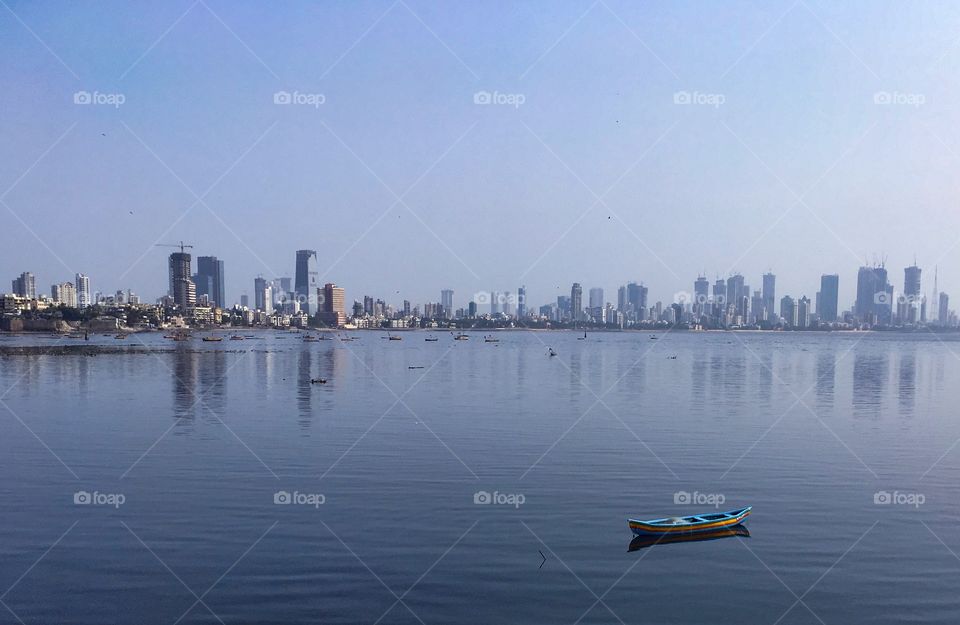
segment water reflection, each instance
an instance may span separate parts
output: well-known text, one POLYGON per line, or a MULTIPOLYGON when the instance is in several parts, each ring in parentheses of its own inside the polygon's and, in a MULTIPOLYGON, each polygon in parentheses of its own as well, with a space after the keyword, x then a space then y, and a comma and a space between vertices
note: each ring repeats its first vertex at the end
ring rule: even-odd
POLYGON ((750 538, 750 531, 743 525, 712 531, 693 534, 686 534, 655 536, 638 536, 631 540, 628 547, 628 553, 650 547, 670 544, 708 541, 734 537, 750 538))
POLYGON ((179 419, 189 419, 193 417, 196 400, 197 376, 197 359, 198 355, 194 350, 187 348, 179 348, 173 352, 173 398, 174 416, 179 419))
POLYGON ((916 354, 912 351, 901 354, 899 360, 898 383, 898 393, 899 405, 901 412, 904 416, 912 416, 914 409, 917 374, 916 354))
POLYGON ((878 416, 882 403, 882 393, 888 378, 888 357, 884 354, 859 351, 855 354, 853 377, 853 404, 856 414, 878 416))
POLYGON ((828 350, 820 353, 816 362, 816 378, 815 391, 818 404, 825 406, 832 406, 834 401, 835 389, 836 367, 836 356, 834 350, 828 350))

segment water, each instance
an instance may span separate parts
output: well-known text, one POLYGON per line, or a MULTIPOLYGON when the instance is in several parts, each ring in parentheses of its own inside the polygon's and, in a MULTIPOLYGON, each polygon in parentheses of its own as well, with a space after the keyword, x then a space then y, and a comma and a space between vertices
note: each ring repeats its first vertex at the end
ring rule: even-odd
POLYGON ((0 464, 0 593, 0 623, 111 623, 636 623, 955 623, 960 615, 955 580, 960 572, 958 515, 960 344, 955 338, 924 335, 733 333, 590 333, 499 332, 500 343, 453 341, 449 334, 407 333, 402 341, 386 341, 379 332, 354 333, 360 340, 306 343, 285 334, 257 331, 255 340, 176 344, 154 335, 120 341, 98 335, 88 342, 31 336, 0 336, 0 347, 20 344, 149 345, 171 351, 120 355, 0 356, 0 464), (750 536, 629 550, 628 516, 651 518, 708 512, 716 505, 725 510, 751 504, 750 536), (474 504, 477 491, 496 492, 503 504, 474 504), (105 504, 74 504, 77 491, 96 493, 105 504), (315 503, 274 504, 278 490, 315 503), (700 505, 674 504, 686 493, 700 505))

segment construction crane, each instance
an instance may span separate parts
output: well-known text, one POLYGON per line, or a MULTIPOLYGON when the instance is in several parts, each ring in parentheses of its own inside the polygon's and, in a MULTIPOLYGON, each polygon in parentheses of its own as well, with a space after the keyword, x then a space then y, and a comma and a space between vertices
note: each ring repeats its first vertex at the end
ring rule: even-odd
POLYGON ((154 244, 155 246, 172 247, 179 247, 182 254, 185 248, 192 248, 195 246, 184 244, 182 240, 177 244, 154 244))

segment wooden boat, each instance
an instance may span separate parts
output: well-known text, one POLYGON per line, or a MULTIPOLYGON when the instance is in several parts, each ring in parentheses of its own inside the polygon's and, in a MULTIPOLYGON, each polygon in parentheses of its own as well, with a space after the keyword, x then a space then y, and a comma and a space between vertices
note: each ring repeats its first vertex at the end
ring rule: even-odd
POLYGON ((657 519, 645 521, 633 519, 628 519, 628 523, 631 530, 636 536, 660 536, 666 534, 685 534, 711 531, 737 525, 753 512, 751 506, 727 512, 710 513, 683 517, 674 517, 657 519))
POLYGON ((484 342, 489 343, 495 343, 499 342, 499 339, 495 338, 492 336, 487 336, 485 337, 484 338, 484 342))
POLYGON ((222 337, 214 336, 204 336, 206 337, 202 337, 202 341, 207 342, 219 342, 223 340, 222 337))
POLYGON ((463 333, 459 333, 459 334, 454 335, 454 340, 469 340, 469 336, 463 333))
POLYGON ((230 340, 235 341, 244 340, 244 337, 239 335, 235 335, 230 337, 230 340))
POLYGON ((628 545, 628 553, 657 545, 691 542, 707 541, 733 537, 750 538, 750 531, 744 525, 736 525, 732 527, 695 533, 677 534, 662 534, 658 536, 651 535, 635 536, 628 545))
POLYGON ((388 340, 395 341, 403 340, 402 339, 402 337, 393 335, 388 335, 388 340))
POLYGON ((437 342, 439 339, 435 337, 426 337, 424 340, 427 342, 437 342))

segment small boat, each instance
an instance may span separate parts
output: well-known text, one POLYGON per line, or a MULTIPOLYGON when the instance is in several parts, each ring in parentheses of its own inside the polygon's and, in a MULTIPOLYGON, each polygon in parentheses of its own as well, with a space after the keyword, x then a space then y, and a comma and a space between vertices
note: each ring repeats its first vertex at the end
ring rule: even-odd
POLYGON ((587 336, 587 334, 585 330, 583 337, 578 337, 577 340, 586 340, 587 336))
POLYGON ((739 525, 753 511, 751 506, 736 510, 683 517, 671 517, 645 521, 632 519, 628 519, 628 523, 631 530, 636 536, 660 536, 666 534, 686 534, 710 531, 739 525))
POLYGON ((312 336, 306 335, 308 336, 304 336, 302 340, 305 342, 316 342, 321 340, 317 338, 312 336))
POLYGON ((494 336, 487 335, 489 336, 484 337, 484 342, 489 343, 495 343, 499 342, 499 339, 492 337, 494 336))
POLYGON ((323 378, 317 378, 315 379, 311 379, 310 382, 312 384, 326 384, 327 380, 323 378))
POLYGON ((125 334, 118 334, 114 336, 114 338, 119 340, 123 340, 127 339, 127 335, 125 334))
POLYGON ((649 338, 651 340, 656 340, 659 338, 655 336, 650 335, 649 338))
POLYGON ((207 342, 219 342, 223 340, 222 337, 214 336, 206 336, 202 338, 202 341, 207 342))
POLYGON ((463 333, 459 333, 455 335, 454 336, 454 340, 469 340, 469 336, 463 333))
POLYGON ((244 340, 244 337, 239 335, 234 335, 230 337, 230 340, 235 341, 244 340))
POLYGON ((558 355, 556 351, 551 347, 552 348, 548 348, 548 353, 550 357, 553 357, 558 355))
POLYGON ((402 337, 393 335, 388 335, 388 340, 395 341, 403 340, 402 339, 402 337))
POLYGON ((706 531, 697 533, 649 535, 635 536, 629 544, 627 552, 631 552, 658 545, 716 540, 724 538, 736 537, 749 538, 751 532, 743 525, 737 525, 732 527, 706 531))
POLYGON ((437 342, 439 339, 435 337, 426 337, 424 340, 427 342, 437 342))

